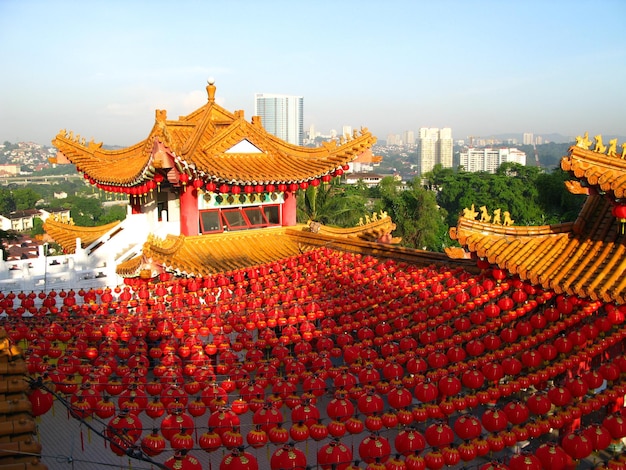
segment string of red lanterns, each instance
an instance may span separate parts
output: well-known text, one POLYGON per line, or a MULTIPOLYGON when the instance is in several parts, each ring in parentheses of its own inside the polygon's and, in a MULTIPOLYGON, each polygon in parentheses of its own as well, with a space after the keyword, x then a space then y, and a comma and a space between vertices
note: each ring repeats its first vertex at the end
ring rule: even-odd
MULTIPOLYGON (((48 315, 25 318, 11 311, 9 333, 15 341, 28 341, 29 372, 43 376, 73 398, 77 414, 112 418, 111 399, 94 401, 94 390, 119 397, 117 405, 167 422, 174 420, 171 405, 185 405, 178 411, 199 418, 210 408, 211 415, 200 447, 216 448, 216 430, 221 446, 235 451, 245 440, 252 447, 306 440, 341 439, 346 433, 379 432, 447 418, 485 406, 534 386, 543 387, 547 395, 530 395, 526 401, 509 401, 498 413, 480 414, 479 425, 491 434, 484 436, 464 433, 461 416, 455 420, 451 437, 465 440, 459 448, 451 448, 449 438, 430 438, 423 460, 428 467, 475 459, 488 445, 489 452, 498 452, 529 436, 535 439, 617 401, 624 391, 622 356, 605 357, 607 351, 619 344, 625 335, 618 315, 607 325, 595 320, 599 305, 558 297, 540 313, 533 310, 548 303, 553 296, 539 291, 532 294, 535 305, 530 309, 528 298, 498 303, 499 312, 488 305, 526 287, 514 280, 491 285, 488 277, 473 278, 460 272, 409 271, 404 278, 394 264, 364 260, 359 272, 347 270, 352 279, 360 278, 368 290, 383 278, 395 277, 402 295, 391 294, 387 286, 375 300, 348 295, 346 303, 338 306, 323 298, 327 285, 306 279, 309 291, 287 294, 279 273, 296 269, 306 257, 275 266, 275 275, 237 276, 240 272, 204 281, 193 280, 127 286, 116 292, 94 292, 65 292, 52 329, 48 315), (266 282, 274 289, 275 303, 261 313, 250 298, 241 305, 251 286, 266 282), (588 372, 581 381, 571 378, 554 388, 540 385, 584 363, 588 367, 595 358, 602 358, 602 365, 588 372), (325 426, 315 400, 326 394, 329 379, 339 392, 331 409, 324 410, 332 422, 325 426), (234 293, 219 308, 197 302, 225 285, 234 293), (141 357, 159 362, 154 371, 156 383, 141 382, 146 366, 141 357), (254 428, 243 432, 235 417, 253 412, 258 417, 254 428), (122 326, 123 310, 142 312, 140 324, 122 326), (272 308, 281 337, 258 325, 269 321, 272 308), (106 348, 127 363, 117 364, 98 359, 106 348), (482 314, 465 315, 468 302, 482 301, 482 314), (241 312, 258 313, 250 329, 241 312), (201 327, 205 336, 213 335, 212 343, 198 344, 201 327), (160 339, 162 347, 149 349, 147 339, 160 339), (268 419, 283 407, 290 409, 290 414, 268 419), (599 380, 613 383, 602 392, 597 392, 599 380), (366 419, 351 416, 348 402, 366 419), (230 352, 238 350, 246 355, 243 363, 230 352), (330 358, 344 358, 344 366, 336 367, 330 358), (294 396, 294 385, 303 387, 303 397, 294 396), (440 354, 453 346, 468 351, 440 354), (168 311, 159 308, 158 297, 169 304, 168 311), (82 375, 82 386, 66 375, 82 375), (320 322, 316 329, 301 328, 311 322, 320 322), (379 406, 384 395, 392 409, 379 406), (53 346, 65 337, 65 350, 53 346), (131 384, 140 385, 131 392, 123 393, 131 384), (218 357, 220 363, 211 363, 206 357, 218 357), (436 396, 423 395, 425 387, 436 396), (273 399, 266 395, 271 384, 273 399), (89 301, 81 305, 76 296, 89 301), (405 405, 408 392, 412 405, 405 405), (190 400, 197 393, 202 400, 190 400), (414 397, 422 403, 412 406, 414 397), (593 398, 584 399, 593 390, 593 398)), ((187 450, 196 443, 190 433, 193 421, 150 431, 146 442, 160 448, 162 434, 170 446, 187 450)), ((33 391, 33 407, 40 413, 51 399, 43 393, 33 391)), ((417 460, 416 449, 398 450, 406 462, 417 460)), ((607 423, 616 436, 623 432, 617 416, 607 423)), ((393 459, 390 453, 373 457, 373 464, 393 459)), ((11 300, 34 300, 30 294, 11 295, 11 300)), ((333 253, 320 249, 316 262, 333 253)), ((450 434, 438 425, 434 436, 450 434)), ((123 451, 126 437, 115 445, 123 451)), ((329 299, 339 291, 328 288, 329 299)), ((348 284, 338 280, 339 290, 348 284)))

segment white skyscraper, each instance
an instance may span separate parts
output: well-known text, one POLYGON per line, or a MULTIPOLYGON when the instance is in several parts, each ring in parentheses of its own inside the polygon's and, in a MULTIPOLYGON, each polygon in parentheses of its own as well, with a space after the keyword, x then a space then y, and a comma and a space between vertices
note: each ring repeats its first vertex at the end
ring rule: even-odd
POLYGON ((405 131, 403 134, 403 143, 406 145, 414 145, 415 143, 415 136, 413 131, 405 131))
POLYGON ((526 154, 518 149, 512 148, 502 148, 498 149, 488 148, 483 148, 479 149, 471 148, 466 151, 460 153, 460 164, 467 172, 477 172, 482 171, 491 173, 495 173, 498 168, 502 163, 509 162, 518 163, 522 165, 526 165, 526 154))
POLYGON ((436 164, 440 164, 446 168, 452 168, 453 164, 453 141, 451 128, 419 128, 418 141, 418 154, 417 159, 418 173, 420 176, 432 170, 436 164))
POLYGON ((536 142, 534 142, 534 137, 533 133, 524 133, 523 136, 523 145, 532 145, 536 142))
POLYGON ((258 93, 255 96, 255 115, 260 116, 263 127, 270 133, 291 144, 299 145, 303 145, 303 97, 276 94, 258 93))

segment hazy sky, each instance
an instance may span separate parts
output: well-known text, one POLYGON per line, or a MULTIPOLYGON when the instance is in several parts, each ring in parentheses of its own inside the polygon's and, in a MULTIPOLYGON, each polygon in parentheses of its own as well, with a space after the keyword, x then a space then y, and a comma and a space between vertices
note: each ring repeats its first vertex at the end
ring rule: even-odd
POLYGON ((48 145, 62 127, 109 145, 131 145, 146 138, 153 124, 156 109, 167 109, 169 119, 190 113, 206 102, 206 78, 215 78, 218 103, 230 111, 244 110, 248 122, 254 112, 254 93, 277 93, 304 96, 304 130, 312 124, 323 134, 348 124, 354 128, 367 127, 382 140, 389 134, 426 127, 452 127, 454 139, 514 132, 581 134, 626 135, 626 37, 622 24, 626 19, 626 1, 488 0, 359 0, 222 0, 190 1, 133 0, 0 0, 0 141, 33 141, 48 145))

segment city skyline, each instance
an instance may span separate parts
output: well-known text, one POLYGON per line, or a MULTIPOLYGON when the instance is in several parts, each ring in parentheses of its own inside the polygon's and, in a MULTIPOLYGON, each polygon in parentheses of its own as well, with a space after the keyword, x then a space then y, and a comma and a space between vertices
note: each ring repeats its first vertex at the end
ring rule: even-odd
POLYGON ((380 139, 423 127, 453 128, 455 139, 513 133, 579 135, 587 131, 591 134, 626 135, 626 91, 622 85, 626 50, 619 28, 609 27, 609 20, 626 14, 626 3, 618 1, 517 2, 445 0, 441 2, 375 1, 316 2, 315 9, 305 3, 279 1, 179 2, 173 10, 166 1, 98 2, 6 0, 0 3, 0 46, 6 65, 0 80, 0 141, 33 141, 47 145, 62 128, 110 145, 131 145, 145 139, 154 123, 155 109, 165 109, 172 119, 191 113, 206 101, 205 83, 212 76, 217 87, 216 101, 230 111, 243 110, 248 122, 254 113, 255 93, 285 94, 304 97, 304 129, 312 125, 323 134, 333 129, 366 127, 380 139), (592 12, 604 21, 589 21, 592 12))

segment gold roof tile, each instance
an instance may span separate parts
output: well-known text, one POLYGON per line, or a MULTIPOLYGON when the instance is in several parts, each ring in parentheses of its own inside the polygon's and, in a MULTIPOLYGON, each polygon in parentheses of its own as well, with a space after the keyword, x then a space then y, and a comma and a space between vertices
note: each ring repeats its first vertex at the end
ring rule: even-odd
POLYGON ((561 168, 565 171, 569 172, 579 179, 586 185, 592 187, 596 187, 599 191, 607 193, 612 193, 618 198, 622 198, 626 193, 626 160, 617 155, 608 154, 575 145, 570 147, 568 155, 561 160, 561 168))
POLYGON ((461 217, 457 226, 450 230, 450 235, 470 252, 520 276, 555 292, 608 301, 623 303, 626 298, 626 284, 623 280, 626 274, 626 237, 622 232, 621 222, 612 215, 612 205, 609 199, 598 195, 588 197, 576 222, 549 226, 527 227, 499 226, 461 217))
POLYGON ((119 220, 105 225, 93 227, 78 226, 73 224, 73 222, 56 219, 54 216, 49 216, 43 224, 44 229, 49 236, 63 248, 64 252, 69 253, 75 253, 76 249, 76 239, 80 238, 82 247, 84 248, 92 243, 114 227, 120 224, 119 220))
POLYGON ((152 179, 155 171, 163 162, 154 155, 166 148, 171 161, 179 171, 185 171, 195 178, 231 184, 270 184, 308 181, 331 173, 369 150, 377 140, 366 128, 339 143, 331 142, 315 148, 303 147, 290 144, 270 134, 262 126, 259 118, 253 118, 252 123, 245 121, 242 110, 230 113, 217 104, 214 99, 215 87, 210 84, 207 88, 209 99, 207 103, 187 116, 180 116, 178 120, 168 120, 165 111, 157 110, 155 123, 147 138, 130 147, 119 150, 108 150, 93 142, 85 143, 84 139, 64 130, 60 131, 51 143, 58 149, 57 163, 72 163, 90 179, 101 185, 123 186, 127 187, 140 185, 152 179), (249 141, 259 152, 239 153, 230 151, 242 141, 249 141))
POLYGON ((291 238, 285 235, 285 227, 256 230, 252 230, 200 236, 169 236, 165 239, 161 239, 151 236, 144 245, 143 256, 150 261, 163 266, 167 269, 177 270, 188 275, 204 276, 245 267, 255 266, 271 261, 296 255, 306 249, 291 238))

